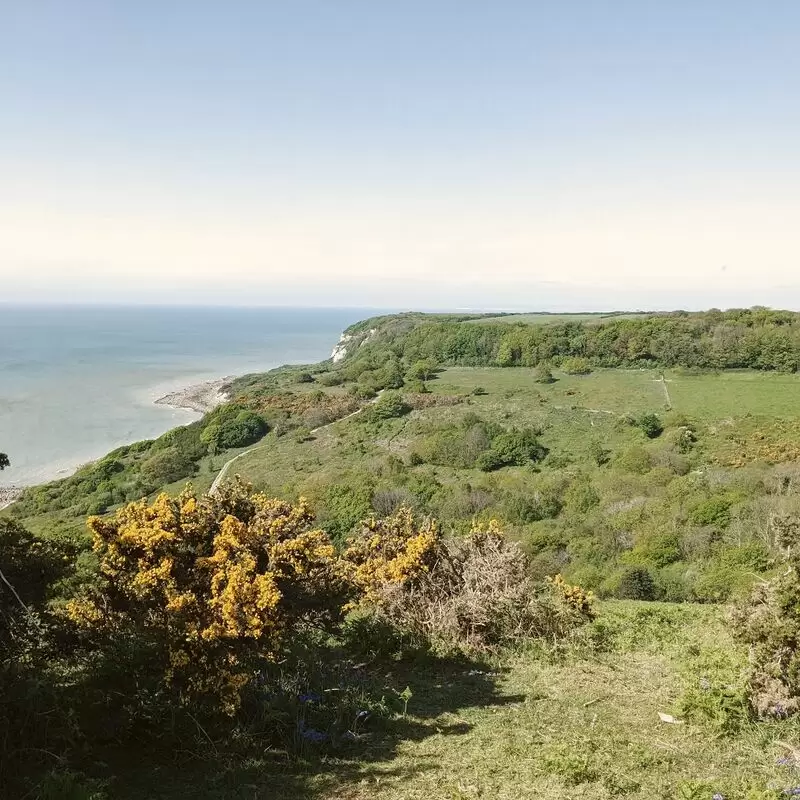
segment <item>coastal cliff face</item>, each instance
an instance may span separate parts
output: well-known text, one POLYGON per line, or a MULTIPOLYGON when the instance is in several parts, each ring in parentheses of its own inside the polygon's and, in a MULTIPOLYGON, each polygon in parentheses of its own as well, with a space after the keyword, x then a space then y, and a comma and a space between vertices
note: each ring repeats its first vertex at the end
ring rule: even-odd
POLYGON ((332 363, 338 363, 344 360, 348 354, 373 338, 377 332, 377 328, 372 328, 367 331, 360 334, 348 333, 346 332, 342 334, 338 342, 334 347, 331 356, 332 363))
POLYGON ((347 355, 347 351, 348 345, 354 337, 346 333, 342 333, 338 342, 334 347, 331 354, 331 360, 335 363, 341 362, 347 355))

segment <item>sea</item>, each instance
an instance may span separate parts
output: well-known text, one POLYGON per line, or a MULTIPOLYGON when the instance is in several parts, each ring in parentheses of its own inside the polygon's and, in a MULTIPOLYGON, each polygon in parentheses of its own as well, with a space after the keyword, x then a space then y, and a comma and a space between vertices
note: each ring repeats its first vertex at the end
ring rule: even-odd
POLYGON ((200 413, 154 404, 156 400, 171 392, 207 380, 268 370, 282 364, 315 362, 329 357, 344 327, 379 312, 362 309, 326 309, 183 307, 32 307, 0 305, 0 451, 8 455, 12 466, 0 473, 0 487, 31 485, 67 476, 80 466, 123 444, 159 436, 168 429, 199 419, 200 413))

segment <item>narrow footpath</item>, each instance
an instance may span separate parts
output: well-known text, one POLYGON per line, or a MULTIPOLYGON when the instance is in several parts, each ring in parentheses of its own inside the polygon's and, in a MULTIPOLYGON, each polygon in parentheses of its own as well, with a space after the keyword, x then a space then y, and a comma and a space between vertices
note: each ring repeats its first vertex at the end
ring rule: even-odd
MULTIPOLYGON (((268 448, 272 443, 270 442, 265 444, 261 444, 240 453, 228 460, 223 466, 210 487, 208 494, 213 494, 218 490, 220 485, 227 475, 232 465, 238 460, 252 453, 268 448)), ((356 411, 309 431, 314 434, 337 423, 356 416, 364 411, 369 405, 377 400, 382 392, 379 392, 377 396, 367 404, 363 406, 356 411)))

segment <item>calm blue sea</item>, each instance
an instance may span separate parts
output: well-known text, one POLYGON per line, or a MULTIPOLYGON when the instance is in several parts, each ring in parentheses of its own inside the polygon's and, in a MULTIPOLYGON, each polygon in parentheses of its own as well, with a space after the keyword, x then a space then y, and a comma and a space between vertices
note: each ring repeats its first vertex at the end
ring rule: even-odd
POLYGON ((30 484, 65 476, 79 466, 120 445, 159 435, 170 428, 197 419, 201 415, 154 404, 154 400, 169 392, 205 380, 273 368, 285 363, 309 363, 328 357, 343 328, 374 313, 366 310, 178 308, 24 307, 0 306, 0 451, 8 454, 13 466, 0 474, 0 486, 30 484))

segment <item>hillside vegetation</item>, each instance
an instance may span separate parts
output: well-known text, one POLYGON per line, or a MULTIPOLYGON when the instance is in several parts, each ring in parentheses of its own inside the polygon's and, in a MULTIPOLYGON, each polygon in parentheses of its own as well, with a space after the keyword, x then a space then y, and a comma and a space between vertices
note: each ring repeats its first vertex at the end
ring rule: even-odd
POLYGON ((591 797, 775 798, 800 781, 796 660, 796 563, 785 556, 800 527, 800 314, 753 309, 723 312, 613 315, 392 315, 363 321, 345 331, 346 358, 240 377, 228 386, 231 401, 192 425, 117 450, 66 479, 30 489, 0 516, 6 741, 0 779, 31 797, 591 797), (156 736, 165 758, 126 766, 121 753, 139 752, 156 736), (220 469, 236 455, 228 480, 214 498, 204 496, 220 469), (658 711, 679 718, 683 725, 661 722, 658 711), (739 607, 731 623, 722 602, 739 607))

